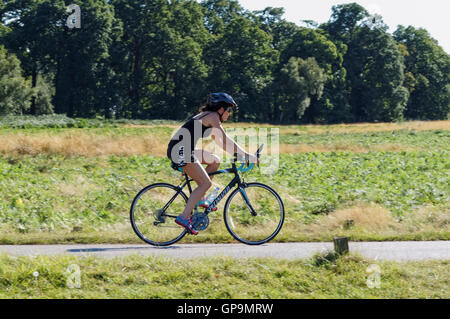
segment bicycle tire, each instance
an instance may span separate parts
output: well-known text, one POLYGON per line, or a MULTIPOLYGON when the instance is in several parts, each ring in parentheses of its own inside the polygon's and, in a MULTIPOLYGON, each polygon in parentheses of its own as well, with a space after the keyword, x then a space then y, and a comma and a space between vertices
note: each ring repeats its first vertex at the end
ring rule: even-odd
MULTIPOLYGON (((253 223, 253 226, 259 223, 258 216, 252 219, 249 207, 246 210, 248 214, 244 213, 246 205, 241 204, 242 208, 238 207, 236 208, 237 212, 235 216, 235 220, 231 217, 230 206, 236 194, 240 193, 243 203, 245 202, 239 188, 236 188, 227 199, 224 208, 224 221, 227 229, 232 236, 237 240, 248 245, 260 245, 268 242, 271 240, 280 232, 284 222, 285 214, 284 205, 282 200, 278 193, 270 187, 261 183, 247 183, 244 189, 248 196, 248 189, 258 187, 264 189, 272 194, 278 204, 279 210, 279 219, 273 231, 269 231, 270 235, 258 240, 251 240, 244 238, 236 232, 239 226, 243 229, 248 227, 247 231, 250 238, 256 236, 255 230, 247 226, 253 223), (238 217, 239 214, 245 218, 245 223, 241 224, 244 226, 240 226, 241 223, 238 217), (236 225, 237 223, 240 223, 237 228, 236 225)), ((266 218, 260 213, 265 209, 259 209, 259 220, 266 218)), ((260 203, 254 202, 251 206, 256 206, 260 203)), ((261 197, 262 201, 264 198, 267 200, 268 197, 261 197)), ((249 197, 250 202, 253 200, 249 197)), ((274 216, 276 216, 277 212, 274 216)))
MULTIPOLYGON (((153 240, 144 235, 142 230, 148 222, 152 222, 154 229, 150 226, 155 232, 155 234, 162 230, 157 228, 159 227, 153 224, 157 221, 156 217, 153 221, 149 216, 149 220, 141 227, 136 220, 137 209, 139 201, 145 193, 146 194, 149 190, 158 188, 162 189, 164 188, 173 190, 173 195, 177 194, 175 200, 168 206, 170 207, 177 198, 179 194, 184 201, 183 205, 185 206, 188 200, 188 198, 184 192, 180 190, 175 186, 171 184, 165 183, 156 183, 147 186, 140 190, 133 200, 132 204, 130 208, 130 221, 133 229, 136 234, 140 239, 149 244, 155 246, 168 246, 174 244, 180 240, 186 235, 187 231, 174 223, 170 225, 164 227, 169 227, 174 229, 173 233, 177 235, 173 239, 161 241, 157 240, 153 240), (177 229, 179 230, 179 235, 177 230, 177 229)), ((156 213, 152 211, 146 214, 150 216, 156 213)), ((162 201, 165 206, 171 198, 168 198, 166 203, 164 203, 165 198, 162 201)))

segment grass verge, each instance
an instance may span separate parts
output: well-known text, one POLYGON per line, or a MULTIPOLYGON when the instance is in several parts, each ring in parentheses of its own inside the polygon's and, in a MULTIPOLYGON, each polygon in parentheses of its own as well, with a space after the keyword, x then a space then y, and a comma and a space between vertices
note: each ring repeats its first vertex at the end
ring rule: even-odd
POLYGON ((227 299, 242 298, 271 299, 289 298, 449 298, 450 270, 449 261, 410 262, 406 263, 373 261, 354 255, 350 255, 338 258, 332 254, 322 254, 306 260, 295 260, 291 261, 267 258, 236 259, 225 257, 219 257, 188 260, 135 256, 108 260, 91 257, 57 256, 51 257, 23 257, 15 258, 4 255, 0 256, 0 298, 162 298, 166 299, 179 298, 220 298, 227 299))
MULTIPOLYGON (((281 232, 271 242, 331 242, 333 238, 344 236, 349 238, 353 241, 417 241, 450 240, 450 215, 447 208, 425 207, 408 215, 401 221, 394 219, 388 211, 380 206, 360 204, 346 208, 341 209, 306 223, 287 216, 281 232)), ((139 244, 143 243, 134 233, 129 222, 92 227, 84 226, 78 226, 71 230, 31 231, 25 233, 12 229, 6 225, 0 225, 0 244, 93 244, 109 243, 114 244, 139 244)), ((212 214, 209 228, 195 236, 185 236, 179 243, 232 243, 237 242, 228 232, 224 224, 221 211, 212 214)))

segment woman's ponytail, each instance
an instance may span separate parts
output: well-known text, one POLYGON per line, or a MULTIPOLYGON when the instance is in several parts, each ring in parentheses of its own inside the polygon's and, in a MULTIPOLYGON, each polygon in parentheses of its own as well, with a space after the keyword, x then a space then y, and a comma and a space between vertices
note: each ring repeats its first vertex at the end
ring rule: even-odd
POLYGON ((199 112, 210 111, 216 111, 216 109, 210 105, 206 104, 207 105, 204 105, 199 108, 199 112))

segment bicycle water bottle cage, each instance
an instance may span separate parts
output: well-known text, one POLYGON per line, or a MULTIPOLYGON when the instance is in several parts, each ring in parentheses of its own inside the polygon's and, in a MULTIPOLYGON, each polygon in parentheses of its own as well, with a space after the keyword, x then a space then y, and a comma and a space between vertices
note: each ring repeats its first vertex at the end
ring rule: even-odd
MULTIPOLYGON (((209 204, 205 203, 204 199, 203 199, 199 201, 196 206, 195 209, 197 209, 197 207, 205 208, 205 209, 209 208, 209 204)), ((217 209, 217 207, 215 207, 211 209, 213 210, 211 211, 216 211, 217 209)))

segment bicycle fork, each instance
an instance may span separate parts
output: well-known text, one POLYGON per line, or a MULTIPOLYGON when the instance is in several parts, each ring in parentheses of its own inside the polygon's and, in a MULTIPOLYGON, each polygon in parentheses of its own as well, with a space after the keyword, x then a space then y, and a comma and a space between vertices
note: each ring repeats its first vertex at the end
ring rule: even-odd
POLYGON ((257 216, 257 213, 252 206, 248 198, 244 188, 241 186, 239 186, 239 190, 243 198, 246 205, 249 209, 252 215, 253 216, 257 216))

